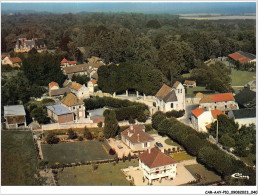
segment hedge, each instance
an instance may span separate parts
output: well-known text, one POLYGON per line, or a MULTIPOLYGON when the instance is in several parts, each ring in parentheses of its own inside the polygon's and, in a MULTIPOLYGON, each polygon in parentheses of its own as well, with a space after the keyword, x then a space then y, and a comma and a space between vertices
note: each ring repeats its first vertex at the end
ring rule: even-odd
MULTIPOLYGON (((232 180, 230 176, 234 173, 242 173, 243 175, 247 175, 251 178, 248 180, 242 180, 241 185, 256 185, 256 173, 251 167, 247 167, 242 161, 236 159, 230 155, 221 150, 217 145, 210 143, 207 139, 207 134, 200 133, 190 127, 183 124, 176 119, 172 117, 172 118, 160 120, 158 125, 156 124, 152 127, 156 126, 155 125, 159 127, 156 130, 162 134, 165 134, 170 137, 184 147, 187 152, 197 157, 198 162, 204 164, 207 168, 211 169, 223 177, 226 181, 234 183, 235 181, 232 182, 232 180)), ((153 122, 157 123, 157 118, 162 118, 164 115, 164 113, 159 113, 153 116, 153 122)))

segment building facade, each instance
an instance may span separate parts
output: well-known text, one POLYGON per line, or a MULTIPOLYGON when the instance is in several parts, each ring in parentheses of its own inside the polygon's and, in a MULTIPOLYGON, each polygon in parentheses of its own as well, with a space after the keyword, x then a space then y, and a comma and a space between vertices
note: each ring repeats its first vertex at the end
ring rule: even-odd
POLYGON ((181 110, 185 110, 185 89, 183 85, 179 82, 177 81, 173 86, 172 88, 163 83, 163 85, 160 90, 159 90, 155 96, 155 103, 158 111, 168 112, 169 111, 174 110, 178 111, 181 110))
POLYGON ((61 123, 73 122, 74 119, 73 112, 70 111, 70 110, 63 106, 59 104, 54 105, 48 106, 47 105, 47 109, 48 117, 49 117, 56 122, 61 123))
POLYGON ((28 40, 25 38, 19 38, 16 43, 15 45, 14 52, 22 52, 20 53, 28 52, 33 48, 34 48, 40 53, 47 50, 47 48, 45 44, 43 39, 41 38, 32 38, 32 40, 28 40))
POLYGON ((228 113, 229 118, 235 119, 233 120, 238 123, 240 127, 244 125, 249 126, 251 124, 255 124, 256 126, 256 108, 244 108, 246 109, 233 110, 228 113))
POLYGON ((25 110, 23 105, 11 105, 9 106, 4 106, 4 117, 7 130, 8 129, 26 128, 27 126, 26 119, 26 115, 25 110))
POLYGON ((148 179, 150 183, 154 180, 158 180, 164 178, 173 179, 176 177, 177 173, 177 162, 173 159, 167 155, 163 153, 157 148, 153 148, 149 149, 143 153, 139 155, 139 167, 143 172, 144 177, 148 179))

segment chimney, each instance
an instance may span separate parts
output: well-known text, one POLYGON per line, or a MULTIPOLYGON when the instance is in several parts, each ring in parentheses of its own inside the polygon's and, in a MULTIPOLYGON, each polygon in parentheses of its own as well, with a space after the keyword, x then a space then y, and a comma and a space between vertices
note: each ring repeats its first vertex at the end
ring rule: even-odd
POLYGON ((151 152, 151 149, 149 147, 148 149, 148 154, 152 153, 151 152))
POLYGON ((140 142, 139 135, 138 133, 137 136, 137 141, 140 142))
POLYGON ((142 131, 145 132, 145 126, 143 126, 142 131))
POLYGON ((130 126, 130 130, 133 130, 133 126, 131 124, 130 126))
POLYGON ((164 153, 164 148, 161 148, 161 152, 164 153))

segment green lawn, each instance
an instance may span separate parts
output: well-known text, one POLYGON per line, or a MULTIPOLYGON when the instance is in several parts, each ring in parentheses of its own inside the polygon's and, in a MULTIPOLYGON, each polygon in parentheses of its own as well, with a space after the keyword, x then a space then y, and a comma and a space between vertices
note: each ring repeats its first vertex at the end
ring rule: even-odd
POLYGON ((248 154, 248 156, 246 157, 241 157, 241 160, 250 165, 250 166, 254 166, 255 164, 254 165, 254 160, 256 160, 256 155, 254 154, 250 154, 252 153, 248 154))
POLYGON ((34 144, 33 138, 32 137, 32 133, 27 131, 26 132, 18 131, 1 131, 1 144, 2 142, 1 148, 2 152, 1 153, 1 172, 2 180, 1 178, 2 185, 17 185, 21 186, 28 185, 40 185, 39 181, 33 176, 37 173, 37 164, 38 162, 36 154, 36 150, 34 144))
POLYGON ((177 143, 173 141, 169 138, 168 137, 165 141, 165 143, 172 146, 176 146, 181 148, 181 146, 177 143))
POLYGON ((198 179, 198 175, 200 175, 200 182, 197 183, 197 185, 203 184, 214 183, 218 181, 221 181, 221 177, 217 175, 213 172, 206 169, 203 165, 199 164, 195 164, 193 165, 189 165, 185 166, 186 169, 197 179, 198 179))
POLYGON ((85 165, 77 167, 70 167, 62 169, 59 169, 58 174, 58 183, 62 186, 70 185, 73 186, 111 186, 109 185, 118 186, 129 186, 130 182, 126 179, 125 175, 122 173, 121 169, 126 168, 129 166, 138 166, 138 161, 135 159, 130 162, 128 161, 124 162, 120 162, 114 166, 114 163, 102 164, 98 165, 98 169, 94 171, 92 165, 85 165))
POLYGON ((231 74, 230 76, 232 80, 232 86, 243 86, 247 83, 252 80, 255 80, 256 78, 256 73, 254 72, 243 71, 232 69, 231 70, 231 74))
POLYGON ((70 143, 62 143, 50 145, 51 144, 42 144, 42 148, 44 160, 49 162, 50 166, 58 162, 59 163, 74 163, 84 161, 92 161, 99 160, 110 159, 114 158, 114 156, 107 154, 105 150, 103 149, 102 144, 104 144, 109 152, 110 147, 106 141, 105 139, 105 143, 97 141, 76 142, 70 143))
POLYGON ((170 154, 170 155, 173 159, 179 162, 182 161, 186 160, 190 160, 195 159, 193 157, 185 152, 181 152, 177 153, 170 154))
POLYGON ((194 88, 187 88, 186 91, 186 97, 194 97, 196 93, 200 92, 205 94, 206 93, 210 93, 213 91, 205 89, 205 87, 199 86, 198 86, 194 88))

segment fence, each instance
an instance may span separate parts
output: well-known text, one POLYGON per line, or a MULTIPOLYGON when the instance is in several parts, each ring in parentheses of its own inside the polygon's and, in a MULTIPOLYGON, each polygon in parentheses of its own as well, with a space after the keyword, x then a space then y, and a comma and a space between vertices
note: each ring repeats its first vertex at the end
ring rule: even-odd
POLYGON ((98 126, 98 124, 96 123, 61 123, 63 124, 57 123, 54 123, 50 124, 42 125, 42 130, 47 130, 62 129, 77 128, 84 128, 86 126, 88 128, 97 128, 98 126))

